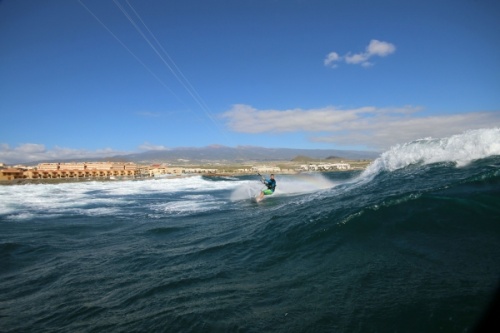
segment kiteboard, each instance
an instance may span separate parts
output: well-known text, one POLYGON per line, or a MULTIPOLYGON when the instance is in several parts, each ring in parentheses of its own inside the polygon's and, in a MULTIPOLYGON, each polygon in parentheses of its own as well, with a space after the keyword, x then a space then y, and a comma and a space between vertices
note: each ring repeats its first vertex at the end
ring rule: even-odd
POLYGON ((253 197, 252 196, 252 201, 256 202, 257 203, 258 203, 263 200, 263 196, 261 199, 260 196, 260 192, 257 194, 253 197))

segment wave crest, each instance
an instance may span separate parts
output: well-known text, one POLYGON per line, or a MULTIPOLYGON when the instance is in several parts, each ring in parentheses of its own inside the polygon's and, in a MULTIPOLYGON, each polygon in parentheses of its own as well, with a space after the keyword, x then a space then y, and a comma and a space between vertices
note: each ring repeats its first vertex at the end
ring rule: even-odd
POLYGON ((439 139, 427 138, 395 146, 385 152, 378 158, 363 172, 362 177, 369 177, 383 171, 393 171, 404 168, 411 165, 424 165, 438 163, 449 162, 454 163, 458 166, 464 166, 475 160, 486 158, 491 156, 500 155, 500 128, 493 128, 489 129, 470 130, 461 134, 439 139))

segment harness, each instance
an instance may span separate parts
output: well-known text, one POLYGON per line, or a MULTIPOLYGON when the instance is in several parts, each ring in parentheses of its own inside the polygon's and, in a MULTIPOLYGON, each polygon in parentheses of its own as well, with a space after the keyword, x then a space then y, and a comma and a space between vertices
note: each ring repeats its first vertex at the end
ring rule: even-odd
POLYGON ((276 187, 276 181, 272 179, 268 182, 266 181, 265 183, 268 189, 272 190, 274 193, 274 191, 276 187))
POLYGON ((257 174, 261 177, 261 181, 268 189, 273 191, 274 193, 276 186, 276 181, 274 179, 270 179, 269 182, 259 173, 257 174))

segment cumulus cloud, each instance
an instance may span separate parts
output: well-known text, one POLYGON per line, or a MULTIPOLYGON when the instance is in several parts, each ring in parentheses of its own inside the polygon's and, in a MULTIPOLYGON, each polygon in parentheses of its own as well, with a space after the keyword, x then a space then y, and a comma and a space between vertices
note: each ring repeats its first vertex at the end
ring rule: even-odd
POLYGON ((426 137, 442 137, 460 133, 466 130, 491 127, 491 124, 500 124, 500 112, 477 112, 449 115, 421 116, 422 108, 413 106, 391 107, 384 108, 371 106, 349 109, 330 107, 315 109, 265 110, 259 110, 247 105, 235 105, 223 115, 229 128, 235 132, 256 134, 265 133, 305 132, 311 134, 310 140, 316 142, 330 142, 334 144, 348 146, 362 146, 373 149, 386 149, 393 145, 426 137))
POLYGON ((328 67, 335 68, 337 67, 339 62, 343 61, 348 64, 353 64, 360 65, 364 67, 368 67, 374 64, 368 60, 376 56, 381 57, 385 57, 395 52, 396 48, 395 45, 387 42, 372 39, 369 44, 366 48, 364 52, 356 53, 349 52, 343 56, 339 56, 337 52, 330 52, 326 57, 324 61, 324 65, 328 67))
POLYGON ((341 60, 341 57, 336 52, 332 52, 328 54, 324 61, 324 65, 327 66, 334 68, 337 67, 337 62, 341 60))
POLYGON ((0 162, 10 164, 21 163, 25 163, 37 161, 63 160, 68 159, 82 159, 86 158, 90 159, 110 157, 117 155, 126 154, 126 152, 117 151, 109 148, 94 150, 74 149, 70 148, 58 147, 57 146, 52 149, 47 149, 44 144, 26 143, 15 147, 11 147, 7 144, 0 144, 0 162))
POLYGON ((366 53, 371 56, 378 55, 376 56, 384 57, 392 53, 394 53, 396 49, 394 45, 390 43, 385 42, 376 40, 371 40, 370 43, 367 48, 366 53))

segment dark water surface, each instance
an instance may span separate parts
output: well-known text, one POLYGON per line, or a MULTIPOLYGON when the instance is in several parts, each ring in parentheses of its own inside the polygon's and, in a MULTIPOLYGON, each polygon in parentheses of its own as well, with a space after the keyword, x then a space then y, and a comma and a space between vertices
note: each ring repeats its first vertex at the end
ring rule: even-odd
POLYGON ((274 195, 257 204, 248 198, 259 190, 258 177, 213 178, 195 177, 159 180, 6 186, 0 189, 0 332, 123 332, 127 331, 210 332, 472 332, 498 285, 500 273, 500 156, 490 154, 464 163, 459 151, 444 150, 450 154, 436 161, 435 140, 399 147, 385 154, 366 171, 289 176, 277 175, 278 187, 274 195), (408 148, 421 150, 419 159, 410 154, 408 148))

